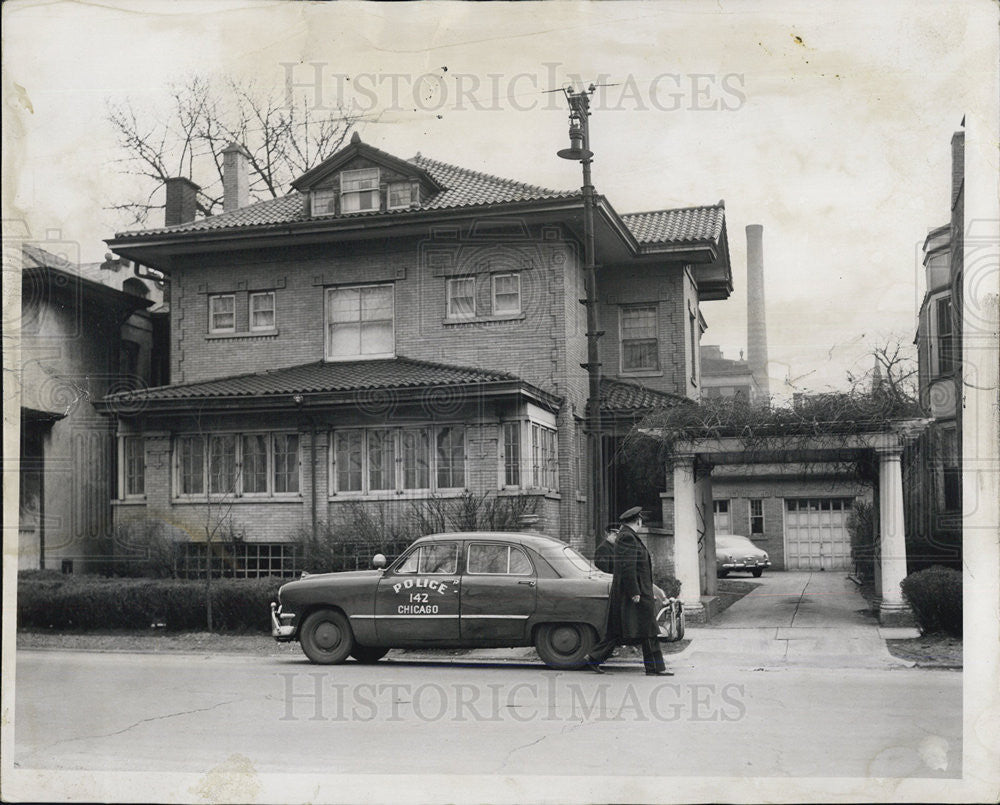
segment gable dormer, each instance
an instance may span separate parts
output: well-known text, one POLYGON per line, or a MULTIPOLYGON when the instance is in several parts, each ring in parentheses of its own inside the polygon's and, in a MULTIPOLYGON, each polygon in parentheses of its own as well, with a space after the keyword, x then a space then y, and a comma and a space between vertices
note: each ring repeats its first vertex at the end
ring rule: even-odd
POLYGON ((412 163, 400 159, 362 142, 356 131, 352 136, 350 144, 292 182, 292 187, 307 195, 310 216, 333 216, 363 213, 400 211, 419 208, 425 201, 444 188, 425 171, 412 163))

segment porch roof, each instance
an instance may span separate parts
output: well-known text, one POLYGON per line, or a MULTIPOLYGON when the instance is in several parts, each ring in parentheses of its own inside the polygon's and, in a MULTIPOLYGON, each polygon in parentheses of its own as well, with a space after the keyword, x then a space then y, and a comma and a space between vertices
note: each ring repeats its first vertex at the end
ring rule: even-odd
POLYGON ((233 408, 258 407, 291 409, 299 406, 307 408, 319 405, 350 404, 374 409, 396 401, 425 400, 432 406, 454 406, 461 400, 453 395, 498 396, 521 393, 549 407, 557 407, 561 398, 528 383, 511 373, 451 365, 402 357, 397 358, 333 362, 323 361, 197 382, 123 391, 108 395, 99 404, 100 409, 110 413, 133 415, 153 410, 188 409, 192 407, 233 408))

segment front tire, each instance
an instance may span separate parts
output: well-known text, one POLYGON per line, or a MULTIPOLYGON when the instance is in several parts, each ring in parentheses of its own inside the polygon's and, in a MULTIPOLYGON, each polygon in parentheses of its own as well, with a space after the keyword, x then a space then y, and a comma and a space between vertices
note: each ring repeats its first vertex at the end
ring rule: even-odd
POLYGON ((388 653, 389 649, 385 648, 362 646, 356 644, 349 654, 358 662, 364 664, 372 664, 379 661, 388 653))
POLYGON ((753 569, 752 572, 753 577, 758 578, 762 577, 763 569, 753 569))
POLYGON ((353 633, 346 617, 338 611, 325 609, 310 614, 304 621, 300 631, 299 640, 303 651, 312 663, 327 665, 343 663, 355 648, 353 633))
POLYGON ((581 668, 585 665, 588 654, 597 641, 597 634, 591 625, 583 623, 558 623, 539 626, 534 646, 541 659, 552 668, 568 670, 581 668))

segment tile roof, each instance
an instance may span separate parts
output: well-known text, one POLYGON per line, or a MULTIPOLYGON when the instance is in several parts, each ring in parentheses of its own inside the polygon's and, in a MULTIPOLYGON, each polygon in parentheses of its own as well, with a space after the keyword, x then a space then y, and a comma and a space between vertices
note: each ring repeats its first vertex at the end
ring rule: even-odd
POLYGON ((721 234, 725 215, 724 203, 720 201, 718 204, 675 209, 623 214, 621 218, 640 245, 674 242, 697 242, 718 240, 721 234))
MULTIPOLYGON (((444 189, 428 197, 417 211, 443 210, 541 200, 582 198, 580 190, 560 191, 515 181, 437 161, 419 154, 406 161, 425 172, 444 189)), ((666 243, 693 243, 719 240, 724 220, 724 203, 714 205, 624 214, 619 216, 642 247, 666 243)), ((127 239, 162 234, 203 232, 280 225, 309 220, 305 193, 295 190, 282 197, 260 201, 233 211, 174 226, 117 233, 116 238, 127 239)), ((408 210, 376 211, 339 214, 338 219, 407 214, 408 210)), ((366 145, 371 151, 395 158, 366 145)))
POLYGON ((686 403, 691 401, 686 397, 671 393, 658 391, 633 383, 607 378, 601 378, 601 411, 608 412, 643 411, 658 408, 671 407, 680 403, 686 403))
MULTIPOLYGON (((438 210, 546 199, 572 198, 580 195, 580 191, 556 191, 451 165, 418 155, 406 161, 424 170, 445 189, 431 196, 419 209, 424 210, 438 210)), ((261 201, 233 211, 183 224, 155 229, 133 230, 116 234, 119 239, 156 234, 208 231, 289 223, 309 220, 306 210, 306 194, 294 191, 283 197, 261 201)), ((339 219, 383 215, 400 215, 408 211, 374 211, 340 214, 339 219)))
POLYGON ((323 361, 194 383, 163 386, 108 395, 104 402, 127 401, 130 405, 145 401, 229 398, 381 390, 429 387, 480 385, 500 383, 521 382, 519 378, 509 373, 462 367, 398 357, 393 359, 364 360, 343 362, 329 362, 323 361))

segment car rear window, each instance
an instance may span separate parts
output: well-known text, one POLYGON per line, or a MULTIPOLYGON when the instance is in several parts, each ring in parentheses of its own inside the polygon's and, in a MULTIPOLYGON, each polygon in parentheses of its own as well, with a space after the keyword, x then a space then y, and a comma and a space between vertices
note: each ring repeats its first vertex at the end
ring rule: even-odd
POLYGON ((564 555, 569 561, 571 565, 584 572, 600 572, 593 564, 572 547, 567 546, 563 548, 564 555))

